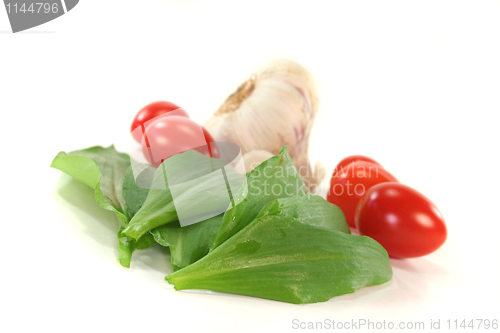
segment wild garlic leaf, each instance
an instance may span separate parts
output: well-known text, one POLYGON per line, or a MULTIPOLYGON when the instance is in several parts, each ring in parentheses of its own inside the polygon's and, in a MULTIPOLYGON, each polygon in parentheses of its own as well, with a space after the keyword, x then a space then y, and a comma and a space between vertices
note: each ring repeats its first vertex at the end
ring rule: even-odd
MULTIPOLYGON (((147 196, 149 192, 149 188, 143 188, 137 185, 132 168, 132 166, 129 166, 125 174, 122 188, 122 192, 123 198, 125 202, 125 210, 124 210, 128 220, 130 221, 140 209, 144 203, 147 196)), ((148 167, 145 164, 144 167, 148 167)))
POLYGON ((115 212, 124 227, 127 222, 124 212, 125 203, 121 193, 125 174, 127 169, 130 165, 130 157, 126 154, 118 153, 113 146, 105 148, 97 146, 82 150, 73 151, 69 153, 61 152, 56 156, 50 166, 64 172, 94 189, 97 202, 103 208, 115 212))
POLYGON ((266 216, 279 216, 296 218, 300 220, 304 223, 328 229, 335 230, 350 234, 351 232, 344 215, 341 209, 335 205, 316 195, 307 195, 305 196, 295 196, 287 198, 281 198, 271 202, 260 211, 256 218, 260 218, 266 216))
MULTIPOLYGON (((127 170, 124 178, 122 190, 123 199, 125 200, 125 214, 129 222, 141 208, 147 196, 149 189, 138 186, 132 170, 132 165, 127 170)), ((150 247, 156 243, 152 235, 150 234, 145 234, 136 241, 131 240, 131 246, 135 249, 144 249, 150 247)), ((145 169, 148 165, 143 165, 145 169)), ((125 234, 121 236, 126 238, 125 234)))
POLYGON ((321 302, 326 301, 335 296, 353 292, 365 286, 376 285, 389 281, 392 277, 392 271, 387 253, 381 245, 369 237, 352 235, 304 223, 295 218, 282 216, 265 216, 255 220, 200 260, 166 277, 167 281, 175 286, 175 290, 192 289, 203 289, 251 296, 297 304, 321 302))
POLYGON ((223 207, 218 207, 216 203, 225 197, 229 201, 228 189, 224 181, 223 175, 220 169, 224 167, 227 182, 234 187, 230 188, 235 192, 234 184, 239 184, 238 189, 245 177, 235 172, 223 159, 210 158, 193 150, 184 153, 175 155, 164 161, 155 171, 149 192, 143 205, 124 230, 124 234, 132 238, 137 239, 151 230, 166 224, 179 221, 178 210, 182 206, 182 212, 195 218, 200 216, 202 220, 218 215, 226 209, 228 204, 223 202, 223 207), (175 191, 175 202, 171 192, 175 191))
MULTIPOLYGON (((117 152, 113 145, 106 148, 97 146, 82 150, 73 151, 69 153, 61 152, 55 157, 51 164, 52 167, 64 172, 93 189, 96 201, 103 208, 114 212, 120 221, 120 230, 118 231, 119 257, 119 261, 122 266, 130 267, 130 261, 132 252, 137 248, 145 248, 152 244, 153 239, 149 237, 136 242, 129 240, 122 232, 129 220, 126 211, 126 201, 123 196, 124 184, 125 186, 125 192, 129 191, 131 179, 129 178, 125 181, 125 176, 130 164, 130 157, 126 154, 117 152)), ((134 206, 138 203, 134 201, 134 206)))
POLYGON ((245 182, 234 197, 235 206, 227 210, 224 215, 222 223, 215 240, 211 247, 212 250, 234 235, 250 223, 264 206, 273 200, 298 195, 303 195, 306 193, 304 184, 289 154, 284 146, 278 155, 270 158, 259 165, 248 174, 245 182))
MULTIPOLYGON (((185 267, 195 262, 200 259, 208 253, 209 248, 213 241, 222 221, 222 214, 202 222, 184 227, 181 227, 177 221, 151 230, 156 242, 164 246, 170 246, 172 264, 175 271, 185 267)), ((310 196, 296 196, 288 198, 283 198, 272 201, 262 209, 256 218, 270 215, 283 216, 298 218, 305 223, 329 229, 350 233, 350 230, 347 224, 343 213, 340 208, 328 202, 319 196, 312 195, 310 196)))
POLYGON ((171 254, 172 265, 175 271, 190 265, 203 257, 207 254, 222 221, 223 213, 204 221, 183 227, 180 226, 179 222, 175 222, 164 225, 150 231, 156 241, 163 246, 169 246, 171 254))

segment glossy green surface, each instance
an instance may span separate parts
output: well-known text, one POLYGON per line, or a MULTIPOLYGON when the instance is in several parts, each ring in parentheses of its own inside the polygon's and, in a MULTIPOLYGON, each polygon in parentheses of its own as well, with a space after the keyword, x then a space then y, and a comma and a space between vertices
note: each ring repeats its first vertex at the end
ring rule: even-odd
POLYGON ((97 146, 86 149, 74 151, 69 153, 61 152, 52 161, 51 166, 64 172, 94 189, 97 202, 105 209, 115 212, 123 226, 126 224, 127 220, 124 214, 125 203, 121 194, 124 177, 127 169, 130 165, 130 157, 126 154, 118 153, 113 146, 105 148, 97 146))
POLYGON ((183 227, 177 222, 170 223, 159 227, 152 230, 151 233, 156 241, 163 246, 169 246, 171 254, 171 260, 174 270, 178 270, 195 262, 205 256, 208 252, 222 221, 223 214, 214 217, 201 222, 183 227))
MULTIPOLYGON (((208 214, 207 218, 212 216, 213 203, 210 198, 228 196, 226 187, 219 186, 223 175, 219 172, 206 172, 218 169, 228 163, 220 159, 210 158, 192 150, 184 153, 173 156, 164 161, 157 169, 154 175, 151 187, 143 205, 125 229, 124 234, 133 239, 137 239, 151 230, 160 226, 179 220, 175 205, 182 205, 184 211, 188 211, 193 216, 208 214), (174 205, 171 190, 172 183, 176 183, 176 201, 174 205), (210 196, 202 195, 208 191, 210 196)), ((244 176, 237 173, 226 165, 225 170, 229 183, 243 183, 244 176)))
POLYGON ((131 217, 142 204, 144 196, 144 190, 137 187, 130 169, 130 157, 126 154, 117 152, 113 145, 106 148, 98 146, 75 151, 69 153, 61 152, 52 161, 51 166, 64 172, 95 190, 95 199, 101 207, 114 212, 120 221, 120 228, 118 236, 119 251, 118 255, 120 264, 125 267, 130 267, 131 253, 136 249, 141 249, 149 247, 154 243, 154 239, 149 235, 137 241, 130 240, 123 234, 123 230, 127 225, 131 217))
MULTIPOLYGON (((214 171, 225 165, 224 161, 208 158, 192 150, 168 159, 154 173, 150 189, 139 187, 136 183, 128 155, 119 153, 112 147, 94 147, 69 153, 59 152, 51 165, 93 188, 96 199, 100 206, 115 213, 120 221, 118 236, 120 264, 129 268, 132 252, 136 249, 146 248, 157 242, 170 248, 172 263, 175 272, 165 278, 178 289, 205 289, 251 296, 299 304, 325 301, 335 296, 353 292, 365 286, 380 284, 391 280, 392 272, 387 253, 377 242, 368 237, 351 235, 342 210, 318 196, 305 194, 305 187, 284 147, 279 155, 271 158, 249 173, 240 189, 213 186, 222 178, 214 171), (183 203, 183 208, 197 217, 212 214, 214 201, 206 193, 218 198, 221 194, 236 193, 226 212, 181 228, 171 191, 176 191, 176 204, 183 203), (171 177, 165 177, 167 167, 171 177)), ((242 181, 246 177, 236 174, 229 166, 226 170, 229 181, 242 181)))
POLYGON ((266 216, 256 219, 231 238, 197 262, 166 277, 167 281, 175 286, 176 290, 189 289, 203 289, 252 296, 298 304, 320 302, 326 301, 335 296, 353 292, 365 286, 381 284, 390 280, 392 276, 392 271, 387 253, 382 246, 372 239, 364 236, 356 236, 335 230, 330 230, 302 222, 297 218, 278 216, 266 216))
POLYGON ((341 209, 335 205, 328 202, 324 199, 316 195, 307 195, 305 196, 297 196, 286 198, 281 198, 273 201, 266 205, 258 214, 255 218, 260 218, 266 216, 279 216, 297 218, 305 223, 328 229, 341 231, 350 234, 351 232, 344 215, 341 209))
POLYGON ((298 195, 304 195, 306 192, 304 184, 297 171, 289 154, 285 145, 277 156, 272 157, 259 165, 248 174, 245 182, 238 192, 234 197, 235 206, 227 210, 224 215, 221 227, 214 242, 211 247, 211 251, 220 245, 250 223, 264 206, 273 200, 298 195))
MULTIPOLYGON (((142 206, 148 194, 149 189, 142 188, 137 185, 134 175, 132 171, 132 167, 129 167, 126 172, 123 183, 122 192, 123 197, 125 201, 125 214, 129 222, 134 217, 142 206)), ((149 247, 156 243, 152 235, 150 234, 145 234, 136 241, 131 240, 133 245, 135 249, 144 249, 149 247)), ((122 235, 124 237, 128 239, 126 236, 122 235)))

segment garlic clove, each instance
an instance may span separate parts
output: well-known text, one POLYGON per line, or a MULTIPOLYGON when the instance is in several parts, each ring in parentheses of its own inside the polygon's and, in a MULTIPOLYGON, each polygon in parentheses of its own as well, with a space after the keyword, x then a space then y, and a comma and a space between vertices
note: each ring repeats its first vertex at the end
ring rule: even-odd
POLYGON ((243 155, 243 157, 245 168, 245 172, 248 173, 263 162, 272 157, 275 156, 275 155, 265 150, 253 150, 243 155))

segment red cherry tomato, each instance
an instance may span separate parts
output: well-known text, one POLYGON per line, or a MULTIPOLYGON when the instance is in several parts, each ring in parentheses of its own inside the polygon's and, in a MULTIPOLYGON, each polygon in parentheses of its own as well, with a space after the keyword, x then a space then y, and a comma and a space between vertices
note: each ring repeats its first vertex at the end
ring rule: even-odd
POLYGON ((199 125, 188 118, 180 116, 168 116, 166 117, 160 117, 154 120, 147 126, 142 144, 142 149, 145 156, 151 165, 157 167, 166 159, 176 154, 184 152, 191 149, 194 149, 208 156, 215 157, 219 157, 218 151, 214 144, 210 144, 213 140, 209 133, 199 125))
POLYGON ((368 157, 361 155, 353 155, 345 158, 339 162, 336 168, 337 171, 341 171, 342 169, 348 167, 346 166, 354 162, 360 161, 364 161, 372 163, 377 165, 381 164, 372 159, 368 157))
POLYGON ((420 193, 405 185, 397 183, 383 183, 370 188, 360 201, 355 214, 357 229, 362 235, 366 235, 378 241, 387 251, 392 258, 408 258, 426 255, 438 249, 445 241, 447 237, 447 231, 442 214, 432 202, 420 193))
POLYGON ((147 128, 147 122, 159 116, 167 113, 172 112, 172 115, 188 117, 189 119, 187 112, 178 106, 170 102, 164 101, 158 101, 147 105, 138 112, 133 121, 131 128, 131 132, 134 138, 137 142, 141 143, 143 138, 143 131, 139 129, 135 131, 134 130, 142 125, 147 128))
POLYGON ((397 182, 397 179, 379 165, 364 161, 358 161, 350 164, 346 167, 342 169, 335 170, 332 177, 331 182, 330 189, 327 195, 327 201, 336 205, 341 208, 345 216, 347 222, 350 227, 356 228, 354 216, 357 204, 366 191, 375 185, 385 182, 397 182))
POLYGON ((205 148, 203 147, 197 150, 202 153, 208 156, 215 158, 219 158, 220 154, 219 149, 215 142, 213 138, 206 129, 202 127, 202 129, 206 143, 207 143, 207 152, 205 152, 205 148))

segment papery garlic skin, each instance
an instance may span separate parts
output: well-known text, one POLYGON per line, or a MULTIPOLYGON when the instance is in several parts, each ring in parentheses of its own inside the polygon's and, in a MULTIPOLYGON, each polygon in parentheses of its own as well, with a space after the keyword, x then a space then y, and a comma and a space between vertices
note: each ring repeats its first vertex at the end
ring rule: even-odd
POLYGON ((306 69, 296 62, 286 59, 278 59, 268 64, 237 89, 203 126, 207 129, 216 141, 233 142, 241 148, 242 154, 246 154, 254 150, 265 150, 276 156, 280 151, 281 147, 286 145, 295 165, 306 182, 316 184, 321 180, 314 173, 308 161, 308 144, 310 131, 317 111, 319 102, 317 86, 313 77, 306 69))

